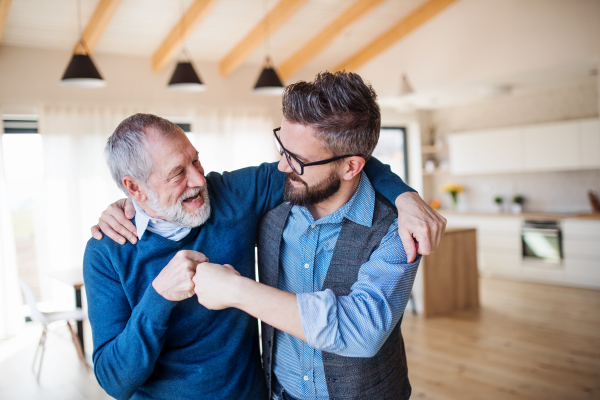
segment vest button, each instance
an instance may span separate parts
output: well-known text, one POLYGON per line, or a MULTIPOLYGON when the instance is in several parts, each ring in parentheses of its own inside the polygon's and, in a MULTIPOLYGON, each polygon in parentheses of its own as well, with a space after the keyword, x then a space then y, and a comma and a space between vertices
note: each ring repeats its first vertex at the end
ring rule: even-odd
POLYGON ((270 363, 270 357, 267 357, 267 363, 270 363))
POLYGON ((268 345, 270 348, 271 344, 271 341, 268 341, 268 345))

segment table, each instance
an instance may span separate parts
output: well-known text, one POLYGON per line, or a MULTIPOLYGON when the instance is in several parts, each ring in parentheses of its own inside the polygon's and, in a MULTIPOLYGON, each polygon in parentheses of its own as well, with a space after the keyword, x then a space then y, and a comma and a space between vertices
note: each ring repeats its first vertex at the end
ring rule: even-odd
MULTIPOLYGON (((84 285, 83 276, 83 268, 73 268, 73 269, 54 271, 47 274, 50 276, 60 281, 69 285, 73 286, 75 293, 76 307, 82 308, 82 302, 81 289, 84 285)), ((77 334, 81 343, 82 349, 85 353, 84 339, 83 334, 83 321, 77 321, 77 334)))
POLYGON ((461 228, 459 229, 447 229, 438 249, 433 253, 424 257, 421 263, 423 270, 424 302, 424 314, 426 318, 479 307, 479 287, 477 261, 476 229, 470 228, 461 228))

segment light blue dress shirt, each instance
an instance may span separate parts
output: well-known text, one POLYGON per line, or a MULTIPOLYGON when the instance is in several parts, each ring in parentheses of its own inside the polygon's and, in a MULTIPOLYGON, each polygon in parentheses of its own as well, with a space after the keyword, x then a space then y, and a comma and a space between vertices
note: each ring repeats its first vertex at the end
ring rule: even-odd
POLYGON ((420 260, 409 264, 398 233, 397 218, 392 224, 378 247, 367 262, 360 267, 357 281, 353 284, 350 295, 337 297, 330 289, 321 291, 344 218, 365 226, 371 226, 375 200, 374 189, 365 174, 361 173, 359 186, 350 200, 335 212, 316 221, 305 207, 294 206, 286 223, 280 257, 282 265, 279 280, 280 289, 298 294, 297 299, 303 330, 308 342, 302 341, 289 334, 276 330, 274 361, 274 372, 279 382, 290 395, 299 399, 329 399, 321 350, 349 357, 372 357, 377 353, 404 312, 420 260))
POLYGON ((136 211, 135 216, 135 221, 138 239, 141 240, 143 235, 146 230, 159 235, 170 240, 179 241, 186 237, 191 232, 191 228, 179 226, 179 225, 157 218, 150 217, 141 207, 133 197, 132 202, 136 211))

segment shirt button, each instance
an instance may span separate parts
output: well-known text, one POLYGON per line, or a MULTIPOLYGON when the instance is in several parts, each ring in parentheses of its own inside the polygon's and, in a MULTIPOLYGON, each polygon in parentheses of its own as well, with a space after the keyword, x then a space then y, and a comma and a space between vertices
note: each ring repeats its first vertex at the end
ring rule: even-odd
POLYGON ((305 268, 309 268, 310 266, 307 262, 304 266, 305 268))
POLYGON ((307 375, 305 375, 304 378, 305 381, 309 381, 307 380, 309 379, 307 375))
POLYGON ((309 225, 312 227, 310 228, 314 228, 317 226, 314 224, 309 225))

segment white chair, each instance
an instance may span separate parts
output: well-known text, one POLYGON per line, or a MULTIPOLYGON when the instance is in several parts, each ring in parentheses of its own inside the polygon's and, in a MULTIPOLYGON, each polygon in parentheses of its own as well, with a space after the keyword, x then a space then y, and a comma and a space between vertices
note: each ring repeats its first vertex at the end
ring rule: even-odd
POLYGON ((40 347, 42 348, 39 360, 37 379, 39 381, 42 363, 45 347, 46 338, 48 330, 48 325, 54 322, 65 320, 69 329, 79 358, 86 371, 89 368, 84 355, 80 340, 69 320, 80 321, 84 321, 87 317, 85 313, 82 309, 78 308, 69 311, 53 312, 41 312, 37 307, 37 301, 33 292, 29 285, 21 278, 19 278, 20 286, 26 301, 31 310, 30 319, 43 325, 43 331, 34 358, 32 370, 35 374, 35 365, 40 347))

